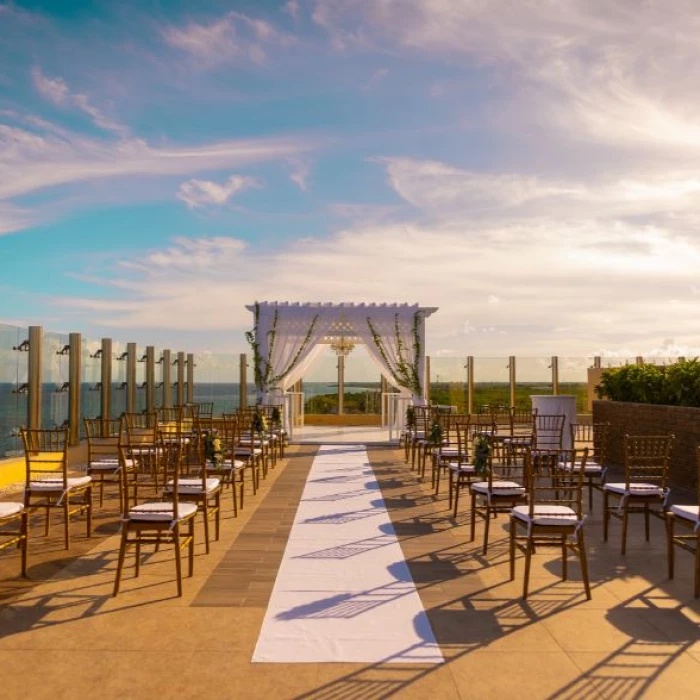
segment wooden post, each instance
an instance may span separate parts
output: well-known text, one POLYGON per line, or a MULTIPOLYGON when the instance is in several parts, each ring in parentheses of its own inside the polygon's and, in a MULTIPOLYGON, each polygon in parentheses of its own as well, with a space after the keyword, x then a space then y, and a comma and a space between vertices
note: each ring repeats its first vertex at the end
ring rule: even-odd
POLYGON ((593 361, 593 368, 598 369, 602 368, 602 358, 599 356, 594 356, 593 361))
POLYGON ((162 405, 164 408, 168 408, 172 407, 171 367, 171 351, 168 349, 164 349, 162 353, 162 383, 163 395, 162 405))
POLYGON ((194 359, 194 354, 189 353, 186 357, 186 364, 187 368, 186 379, 186 397, 187 403, 194 403, 194 370, 195 366, 194 359))
POLYGON ((247 408, 248 403, 247 400, 247 385, 248 381, 247 376, 247 370, 248 368, 247 355, 241 352, 239 362, 239 408, 243 409, 247 408))
POLYGON ((112 340, 109 338, 102 338, 101 345, 101 418, 108 421, 111 417, 111 400, 112 378, 112 340))
POLYGON ((69 440, 71 445, 76 445, 80 443, 81 397, 81 374, 82 350, 81 333, 69 333, 69 440))
POLYGON ((136 351, 136 343, 127 343, 126 368, 126 413, 136 413, 136 364, 137 360, 136 351))
POLYGON ((42 384, 42 361, 43 327, 39 326, 30 326, 28 329, 29 348, 28 353, 28 392, 27 415, 27 426, 31 429, 37 429, 41 428, 42 384))
POLYGON ((176 385, 177 405, 184 405, 184 394, 185 372, 185 357, 184 352, 178 352, 175 363, 177 366, 176 385))
POLYGON ((474 356, 468 356, 466 365, 467 373, 467 411, 469 414, 473 413, 474 393, 474 356))
POLYGON ((155 404, 155 350, 154 346, 146 346, 146 369, 145 373, 146 379, 146 401, 145 401, 147 413, 153 413, 156 407, 155 404))
POLYGON ((551 361, 552 379, 553 395, 559 395, 559 375, 558 356, 552 356, 551 361))
POLYGON ((510 407, 513 408, 516 402, 516 360, 515 356, 510 356, 508 365, 509 369, 510 398, 510 407))

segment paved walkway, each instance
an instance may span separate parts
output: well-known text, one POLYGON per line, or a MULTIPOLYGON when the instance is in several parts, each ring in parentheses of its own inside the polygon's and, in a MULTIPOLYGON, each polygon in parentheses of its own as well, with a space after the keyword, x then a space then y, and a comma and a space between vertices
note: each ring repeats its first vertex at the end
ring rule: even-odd
POLYGON ((571 581, 561 582, 556 554, 546 549, 534 558, 531 599, 520 600, 522 562, 515 582, 508 581, 506 520, 502 517, 492 525, 492 545, 487 556, 480 555, 481 529, 475 543, 468 542, 467 505, 455 522, 448 511, 444 493, 437 497, 408 470, 398 450, 374 447, 367 453, 388 514, 445 663, 251 663, 286 542, 316 448, 294 445, 236 520, 227 510, 220 539, 207 557, 199 541, 194 578, 185 580, 185 596, 176 599, 171 551, 166 547, 148 557, 137 580, 129 558, 123 593, 116 600, 110 596, 115 571, 117 544, 114 499, 99 513, 97 538, 87 542, 79 525, 74 528, 76 559, 61 550, 58 518, 49 539, 34 528, 28 584, 17 579, 18 559, 15 551, 0 554, 0 662, 3 698, 249 698, 275 698, 327 700, 371 700, 383 698, 582 698, 696 697, 700 679, 700 604, 692 598, 692 557, 679 551, 677 579, 670 583, 665 576, 665 546, 661 522, 652 521, 652 543, 645 543, 638 518, 633 521, 627 557, 619 555, 619 523, 613 523, 610 543, 602 543, 599 500, 586 526, 594 600, 586 602, 576 566, 570 567, 571 581))

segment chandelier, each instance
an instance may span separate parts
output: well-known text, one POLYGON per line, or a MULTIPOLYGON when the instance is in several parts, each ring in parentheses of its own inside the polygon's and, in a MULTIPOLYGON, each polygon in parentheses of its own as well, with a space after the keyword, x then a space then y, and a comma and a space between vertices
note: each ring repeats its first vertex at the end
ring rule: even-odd
POLYGON ((330 344, 331 350, 338 356, 347 357, 351 353, 355 346, 355 344, 344 336, 341 336, 340 338, 333 340, 330 344))

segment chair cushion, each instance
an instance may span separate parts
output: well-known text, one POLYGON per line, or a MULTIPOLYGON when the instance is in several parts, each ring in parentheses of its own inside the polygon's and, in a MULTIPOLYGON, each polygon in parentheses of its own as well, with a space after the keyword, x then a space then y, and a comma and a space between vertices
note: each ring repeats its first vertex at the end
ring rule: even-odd
MULTIPOLYGON (((202 478, 180 478, 178 484, 178 492, 182 494, 199 494, 203 493, 203 489, 202 478)), ((206 493, 208 494, 213 492, 220 487, 220 479, 214 477, 206 478, 206 493)), ((171 481, 167 485, 167 490, 172 492, 173 488, 173 482, 171 481)))
POLYGON ((258 448, 252 450, 246 447, 236 447, 235 451, 235 455, 242 455, 249 456, 251 455, 258 456, 262 454, 262 449, 258 448))
MULTIPOLYGON (((532 524, 544 526, 558 526, 567 525, 574 526, 578 524, 578 518, 576 512, 567 506, 552 504, 541 505, 535 504, 532 524)), ((530 523, 529 506, 524 505, 513 508, 512 515, 525 522, 530 523)))
POLYGON ((441 447, 436 449, 437 454, 443 458, 458 457, 460 453, 458 448, 452 447, 441 447))
MULTIPOLYGON (((491 494, 497 496, 519 496, 525 494, 525 488, 515 482, 509 481, 494 481, 492 483, 491 494)), ((489 494, 489 482, 478 482, 471 484, 471 489, 477 493, 482 494, 489 494)))
MULTIPOLYGON (((129 519, 137 521, 151 521, 166 522, 172 520, 174 516, 173 509, 173 503, 165 502, 154 502, 137 505, 130 509, 128 515, 129 519)), ((179 521, 193 515, 197 512, 197 508, 196 504, 190 503, 178 503, 178 509, 179 521)))
MULTIPOLYGON (((120 461, 116 458, 105 458, 92 461, 88 465, 88 471, 111 472, 116 472, 120 467, 120 461)), ((125 459, 125 464, 127 468, 133 468, 135 464, 134 460, 130 459, 125 459)))
POLYGON ((603 487, 605 491, 620 494, 626 494, 632 497, 639 496, 651 496, 656 495, 660 496, 664 495, 663 489, 657 485, 638 482, 630 484, 629 492, 625 483, 608 483, 603 487))
MULTIPOLYGON (((63 492, 63 478, 48 478, 37 481, 30 482, 29 487, 29 491, 40 491, 63 492)), ((79 488, 89 485, 92 481, 92 476, 85 476, 81 477, 69 477, 67 480, 67 490, 79 488)))
POLYGON ((20 514, 24 510, 24 506, 20 503, 8 502, 0 502, 0 519, 9 517, 20 514))
POLYGON ((456 473, 463 473, 472 474, 476 473, 476 468, 473 464, 465 463, 453 462, 449 462, 447 465, 450 470, 456 473))
POLYGON ((207 471, 215 472, 235 470, 244 468, 247 464, 243 461, 239 460, 234 460, 232 465, 231 459, 226 459, 218 465, 209 464, 208 463, 206 467, 207 471))
MULTIPOLYGON (((596 475, 600 475, 603 471, 603 467, 598 463, 594 461, 587 460, 584 470, 584 474, 596 475)), ((563 462, 559 462, 558 466, 561 469, 569 471, 572 471, 572 467, 569 463, 563 462)), ((580 464, 575 464, 573 470, 580 471, 580 464)))
POLYGON ((670 510, 673 513, 677 516, 695 523, 700 519, 700 507, 696 505, 671 505, 670 510))

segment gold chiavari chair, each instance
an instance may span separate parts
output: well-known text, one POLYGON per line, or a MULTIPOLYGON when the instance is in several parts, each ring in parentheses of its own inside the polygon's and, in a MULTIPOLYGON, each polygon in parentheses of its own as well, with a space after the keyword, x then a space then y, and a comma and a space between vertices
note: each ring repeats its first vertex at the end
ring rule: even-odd
POLYGON ((510 451, 507 459, 495 454, 492 449, 487 465, 485 478, 470 484, 471 505, 470 541, 475 540, 476 520, 477 516, 484 520, 483 554, 487 555, 491 520, 499 514, 508 513, 516 506, 525 502, 526 498, 525 472, 526 458, 529 459, 530 448, 514 445, 510 451))
POLYGON ((653 436, 635 436, 625 435, 624 443, 625 465, 625 482, 606 483, 603 487, 604 503, 603 535, 606 542, 608 537, 609 518, 612 516, 622 520, 622 538, 621 553, 625 555, 629 513, 643 513, 645 517, 645 539, 649 542, 650 534, 649 516, 652 514, 665 519, 669 492, 667 485, 670 456, 675 438, 673 434, 653 436))
POLYGON ((591 597, 583 528, 585 520, 582 510, 583 477, 587 455, 587 447, 580 455, 574 450, 556 450, 535 469, 530 458, 530 450, 526 448, 524 456, 528 503, 514 506, 510 518, 510 580, 515 579, 515 552, 518 547, 525 553, 525 569, 523 589, 523 598, 527 599, 528 593, 532 554, 537 546, 557 546, 562 553, 562 578, 567 581, 568 573, 567 553, 572 550, 579 558, 586 596, 590 601, 591 597), (557 468, 559 457, 572 464, 579 464, 578 468, 566 472, 557 468), (525 535, 518 535, 518 529, 525 530, 525 535))
POLYGON ((422 452, 428 448, 429 440, 429 435, 432 422, 432 411, 430 407, 426 406, 414 406, 415 422, 416 426, 411 439, 411 469, 415 470, 420 463, 422 452))
POLYGON ((165 483, 171 485, 169 500, 156 500, 126 508, 123 514, 120 546, 113 595, 117 596, 119 592, 126 553, 129 546, 135 546, 135 577, 139 576, 142 544, 154 544, 157 548, 163 542, 170 542, 174 545, 177 591, 177 596, 182 596, 182 571, 181 552, 187 547, 189 556, 189 576, 193 576, 194 562, 194 546, 196 503, 180 502, 179 480, 184 448, 184 443, 172 440, 162 445, 161 458, 164 470, 165 483))
POLYGON ((123 509, 122 501, 127 496, 127 478, 129 474, 135 476, 135 465, 134 460, 125 458, 122 448, 124 437, 123 422, 119 419, 84 418, 84 423, 88 449, 87 474, 93 478, 94 483, 99 484, 100 494, 99 505, 103 507, 105 482, 114 482, 115 476, 119 491, 119 510, 123 509))
POLYGON ((260 471, 264 457, 263 446, 258 445, 251 441, 252 429, 252 412, 246 411, 240 411, 236 414, 223 414, 224 421, 235 421, 235 428, 231 429, 232 440, 230 447, 232 458, 237 461, 243 461, 250 470, 254 496, 256 494, 260 479, 260 471))
POLYGON ((180 504, 193 503, 203 515, 203 519, 206 553, 210 553, 210 544, 209 521, 213 519, 215 523, 215 538, 218 542, 220 534, 220 519, 221 505, 220 500, 222 487, 221 478, 209 474, 207 467, 206 442, 198 441, 197 446, 197 458, 200 473, 197 477, 183 476, 183 465, 191 452, 189 449, 191 432, 174 431, 170 430, 166 433, 161 433, 160 437, 168 454, 168 458, 172 461, 176 457, 171 453, 176 452, 181 462, 177 470, 180 477, 176 480, 173 476, 165 482, 164 495, 165 500, 172 500, 176 492, 180 504))
POLYGON ((124 463, 130 462, 134 464, 135 471, 133 483, 133 500, 136 504, 138 500, 138 492, 141 486, 151 487, 156 496, 160 496, 161 473, 163 446, 159 436, 159 424, 154 414, 125 414, 122 418, 124 440, 121 448, 124 463))
POLYGON ((694 598, 700 597, 700 445, 696 449, 696 502, 692 505, 672 505, 666 514, 668 567, 668 574, 670 579, 674 579, 675 559, 674 547, 677 546, 694 554, 694 598), (678 524, 686 530, 686 534, 676 534, 675 527, 678 524))
POLYGON ((441 439, 440 444, 435 446, 432 451, 432 473, 431 484, 437 495, 439 491, 441 473, 449 468, 449 463, 454 461, 461 462, 462 458, 466 459, 466 455, 460 449, 458 430, 458 423, 469 423, 469 414, 447 413, 440 416, 441 432, 441 439))
POLYGON ((8 548, 16 545, 20 547, 21 551, 21 573, 24 578, 27 574, 28 539, 28 512, 22 503, 10 502, 0 502, 0 550, 8 548))
POLYGON ((91 537, 92 513, 92 476, 69 477, 67 461, 68 439, 68 428, 54 429, 30 429, 22 428, 21 433, 24 447, 26 470, 26 480, 24 500, 24 507, 29 511, 33 508, 44 508, 46 512, 45 534, 48 535, 50 522, 50 510, 55 509, 62 509, 64 517, 64 532, 65 548, 70 549, 70 515, 86 513, 87 529, 87 536, 91 537))
MULTIPOLYGON (((607 441, 610 424, 606 422, 599 422, 594 424, 582 424, 574 423, 570 424, 571 444, 572 448, 579 450, 588 447, 588 458, 585 465, 584 482, 588 488, 589 511, 593 509, 593 492, 594 488, 602 491, 602 487, 605 483, 607 471, 607 441)), ((571 465, 560 461, 559 468, 570 469, 571 465)))

